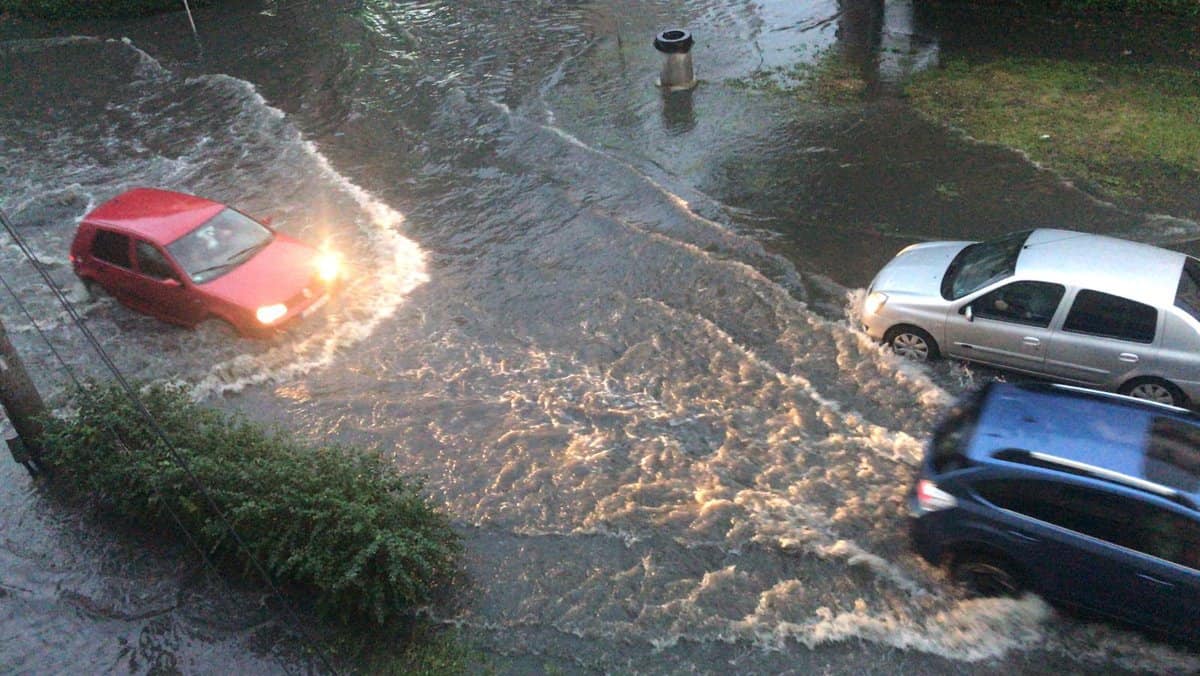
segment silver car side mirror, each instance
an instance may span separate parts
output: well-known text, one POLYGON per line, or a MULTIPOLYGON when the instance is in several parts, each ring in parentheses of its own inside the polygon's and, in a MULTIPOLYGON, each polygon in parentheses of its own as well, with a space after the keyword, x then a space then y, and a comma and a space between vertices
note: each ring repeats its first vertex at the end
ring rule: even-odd
POLYGON ((973 322, 973 312, 972 305, 968 303, 963 309, 963 313, 965 317, 968 322, 973 322))

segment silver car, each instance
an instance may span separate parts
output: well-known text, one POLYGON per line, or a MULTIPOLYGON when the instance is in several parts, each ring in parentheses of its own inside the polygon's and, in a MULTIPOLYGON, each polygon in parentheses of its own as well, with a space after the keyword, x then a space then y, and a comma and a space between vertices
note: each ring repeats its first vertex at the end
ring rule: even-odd
POLYGON ((1179 406, 1200 401, 1200 261, 1178 252, 1110 237, 1053 229, 1037 229, 983 242, 958 241, 921 243, 903 249, 877 274, 864 299, 859 316, 868 335, 891 345, 896 353, 920 361, 944 355, 1179 406))

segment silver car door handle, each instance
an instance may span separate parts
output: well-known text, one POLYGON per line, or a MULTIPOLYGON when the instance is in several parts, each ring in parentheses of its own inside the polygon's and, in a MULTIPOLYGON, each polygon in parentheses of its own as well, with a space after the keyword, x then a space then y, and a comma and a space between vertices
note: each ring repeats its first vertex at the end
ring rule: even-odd
POLYGON ((1036 346, 1040 345, 1040 341, 1038 338, 1030 336, 1025 336, 1022 340, 1023 344, 1030 346, 1036 346))
POLYGON ((1137 354, 1126 352, 1119 354, 1118 359, 1121 361, 1131 363, 1135 363, 1139 361, 1139 357, 1137 354))
POLYGON ((1164 580, 1142 573, 1137 573, 1137 577, 1141 579, 1149 582, 1158 586, 1172 588, 1176 585, 1168 581, 1164 580))

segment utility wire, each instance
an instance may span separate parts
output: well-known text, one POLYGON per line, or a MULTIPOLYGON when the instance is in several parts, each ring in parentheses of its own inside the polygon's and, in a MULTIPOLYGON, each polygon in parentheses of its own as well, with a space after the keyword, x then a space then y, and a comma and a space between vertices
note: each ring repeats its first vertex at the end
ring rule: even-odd
POLYGON ((72 381, 77 389, 83 390, 83 385, 74 372, 66 362, 49 338, 35 320, 25 304, 21 300, 14 290, 1 275, 0 282, 11 296, 19 309, 47 345, 53 355, 62 367, 64 372, 72 381))
MULTIPOLYGON (((71 380, 78 391, 84 391, 85 387, 76 375, 74 370, 67 363, 43 329, 35 320, 27 307, 4 278, 0 275, 0 285, 3 285, 22 313, 46 344, 66 374, 71 380)), ((205 566, 213 572, 216 572, 216 567, 206 551, 192 535, 168 501, 164 499, 160 489, 152 483, 151 488, 159 498, 161 503, 184 536, 190 546, 198 552, 205 566)), ((120 435, 108 420, 104 420, 104 426, 109 434, 126 453, 131 452, 123 442, 120 435)))
MULTIPOLYGON (((297 629, 304 626, 251 549, 245 543, 187 462, 180 454, 158 422, 146 407, 140 396, 127 380, 106 352, 60 289, 53 282, 42 264, 20 236, 5 214, 0 209, 0 223, 57 298, 77 327, 125 392, 154 434, 162 443, 170 457, 196 487, 206 504, 215 514, 237 547, 243 551, 257 573, 261 576, 273 595, 278 598, 285 613, 297 629)), ((328 660, 323 650, 317 648, 315 652, 325 668, 336 676, 337 672, 328 660)), ((317 645, 310 637, 304 636, 313 646, 317 645)))
POLYGON ((189 0, 183 0, 183 3, 194 37, 198 38, 198 33, 188 1, 189 0))
MULTIPOLYGON (((5 279, 0 275, 0 283, 10 295, 19 309, 47 346, 77 390, 81 392, 86 389, 77 376, 74 369, 67 363, 46 333, 34 318, 28 308, 5 279)), ((219 571, 206 550, 194 537, 177 513, 171 506, 169 501, 165 499, 159 487, 152 483, 151 487, 160 502, 185 538, 189 546, 199 554, 203 565, 210 574, 219 571)), ((121 451, 128 454, 132 453, 119 434, 109 421, 105 420, 103 424, 105 429, 121 451)), ((215 577, 228 589, 228 584, 218 573, 215 577)), ((278 655, 280 665, 287 671, 287 666, 278 655)))

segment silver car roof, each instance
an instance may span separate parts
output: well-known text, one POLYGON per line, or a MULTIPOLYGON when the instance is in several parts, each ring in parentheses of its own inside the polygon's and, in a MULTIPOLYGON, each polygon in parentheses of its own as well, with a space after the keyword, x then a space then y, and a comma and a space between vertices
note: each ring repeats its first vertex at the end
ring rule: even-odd
POLYGON ((1106 236, 1055 229, 1037 229, 1031 233, 1018 257, 1015 273, 1018 277, 1057 282, 1121 296, 1156 306, 1171 305, 1174 301, 1186 255, 1154 246, 1106 236))

